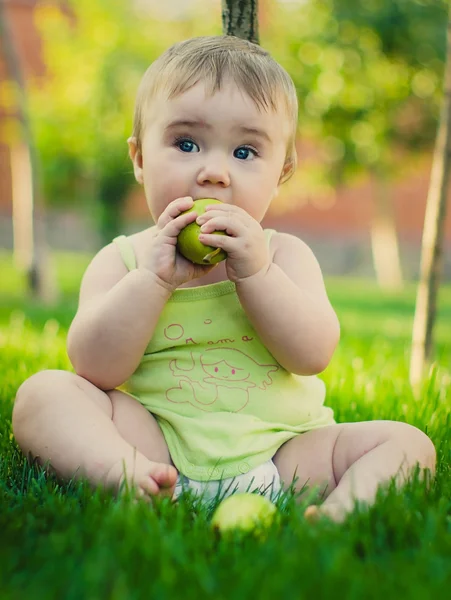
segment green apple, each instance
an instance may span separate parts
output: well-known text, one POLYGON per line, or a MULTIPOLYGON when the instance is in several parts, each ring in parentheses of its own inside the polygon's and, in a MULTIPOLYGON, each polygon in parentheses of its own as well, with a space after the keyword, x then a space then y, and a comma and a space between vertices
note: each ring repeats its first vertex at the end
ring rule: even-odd
MULTIPOLYGON (((200 232, 200 226, 194 221, 188 225, 179 233, 177 241, 177 249, 182 255, 193 263, 205 265, 214 264, 226 259, 227 255, 224 250, 203 244, 199 241, 198 237, 200 232)), ((194 206, 183 213, 196 212, 199 216, 205 212, 206 205, 217 204, 222 203, 218 200, 214 199, 199 199, 194 201, 194 206)), ((215 231, 214 234, 219 235, 226 235, 224 231, 215 231)))
POLYGON ((223 500, 215 511, 212 520, 212 526, 221 533, 233 530, 240 530, 245 532, 261 531, 269 527, 274 521, 277 515, 277 508, 272 502, 262 495, 251 493, 236 493, 223 500))

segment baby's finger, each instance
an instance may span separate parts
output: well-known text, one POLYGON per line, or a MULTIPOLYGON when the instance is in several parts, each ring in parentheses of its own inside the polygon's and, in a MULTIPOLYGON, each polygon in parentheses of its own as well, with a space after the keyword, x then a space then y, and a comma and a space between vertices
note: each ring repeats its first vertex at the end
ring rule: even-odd
POLYGON ((176 238, 182 229, 188 225, 196 220, 197 214, 195 211, 183 214, 182 214, 169 221, 163 228, 161 231, 165 236, 176 238))
POLYGON ((236 249, 238 241, 236 237, 231 236, 227 235, 207 234, 199 234, 199 240, 202 244, 216 248, 220 248, 224 250, 227 254, 235 249, 236 249))
POLYGON ((248 217, 249 219, 250 215, 244 209, 235 205, 226 203, 217 204, 207 205, 205 208, 205 214, 210 214, 211 212, 222 213, 235 214, 243 218, 248 217))
POLYGON ((227 214, 222 216, 216 216, 203 223, 201 227, 201 233, 209 234, 215 231, 224 231, 228 235, 235 237, 243 236, 248 228, 239 218, 231 217, 227 214))
POLYGON ((160 229, 162 229, 171 221, 178 216, 183 212, 189 209, 193 206, 194 202, 192 197, 184 197, 175 200, 170 203, 159 217, 157 224, 160 229))

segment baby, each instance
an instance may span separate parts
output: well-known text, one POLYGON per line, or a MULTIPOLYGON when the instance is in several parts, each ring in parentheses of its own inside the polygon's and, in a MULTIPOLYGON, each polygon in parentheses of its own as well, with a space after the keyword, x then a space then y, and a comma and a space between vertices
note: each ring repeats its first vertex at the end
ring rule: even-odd
POLYGON ((126 481, 146 500, 158 494, 176 497, 186 488, 208 497, 253 489, 272 494, 288 487, 318 486, 326 498, 321 507, 310 505, 305 516, 313 518, 320 512, 340 521, 353 507, 355 500, 373 502, 378 485, 395 476, 401 484, 414 466, 435 470, 435 447, 424 433, 407 423, 384 421, 335 424, 332 410, 324 405, 324 383, 316 377, 329 363, 339 339, 339 323, 326 293, 320 268, 311 250, 298 237, 261 228, 261 223, 280 185, 290 177, 296 165, 297 98, 291 77, 263 48, 235 37, 198 37, 171 46, 146 72, 138 89, 133 134, 127 141, 136 179, 143 187, 154 225, 129 237, 121 236, 98 252, 87 269, 81 285, 79 307, 68 334, 68 354, 76 372, 48 371, 35 374, 19 388, 13 412, 13 431, 22 451, 51 466, 61 478, 81 477, 117 489, 126 481), (176 248, 178 232, 194 221, 201 225, 200 242, 225 250, 228 259, 214 266, 196 265, 183 258, 176 248), (188 211, 199 198, 218 199, 201 215, 188 211))

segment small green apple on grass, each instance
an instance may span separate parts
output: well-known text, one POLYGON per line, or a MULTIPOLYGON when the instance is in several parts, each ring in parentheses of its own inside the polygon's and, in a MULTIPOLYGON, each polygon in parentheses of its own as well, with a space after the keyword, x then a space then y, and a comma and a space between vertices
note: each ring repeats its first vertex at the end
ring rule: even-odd
POLYGON ((223 500, 215 511, 211 523, 214 529, 221 533, 225 533, 234 530, 239 530, 243 532, 261 532, 270 527, 278 516, 277 509, 272 502, 262 495, 250 493, 236 493, 223 500))
MULTIPOLYGON (((200 226, 194 221, 185 227, 179 234, 177 240, 177 249, 187 259, 194 263, 204 265, 210 265, 218 263, 225 259, 227 255, 225 251, 219 248, 215 248, 201 243, 198 238, 200 231, 200 226)), ((205 212, 206 206, 214 204, 220 204, 221 202, 215 199, 199 199, 194 201, 194 206, 181 214, 195 211, 199 216, 205 212)), ((226 235, 225 231, 215 231, 214 234, 219 235, 226 235)))

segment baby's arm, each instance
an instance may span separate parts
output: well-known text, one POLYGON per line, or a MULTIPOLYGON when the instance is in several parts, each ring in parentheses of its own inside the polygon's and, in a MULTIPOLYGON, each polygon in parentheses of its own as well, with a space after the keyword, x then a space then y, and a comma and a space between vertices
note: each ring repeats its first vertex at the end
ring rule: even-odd
POLYGON ((111 244, 100 251, 90 264, 82 281, 78 311, 71 325, 67 339, 68 354, 77 374, 83 377, 101 389, 106 390, 114 389, 125 381, 136 368, 152 335, 159 316, 171 292, 159 284, 151 272, 143 268, 127 272, 115 245, 111 244))
POLYGON ((249 318, 265 345, 281 365, 291 372, 302 375, 317 374, 326 368, 332 356, 339 339, 339 321, 328 299, 319 265, 312 252, 304 242, 294 236, 286 234, 278 234, 274 236, 275 250, 270 269, 260 271, 253 276, 237 282, 236 287, 240 301, 249 318))
POLYGON ((183 198, 170 203, 159 219, 156 226, 146 232, 145 248, 138 257, 138 268, 128 272, 122 261, 116 246, 112 244, 100 251, 89 266, 84 276, 80 292, 79 308, 68 334, 68 354, 77 374, 85 378, 102 390, 114 389, 125 382, 136 369, 152 336, 161 312, 174 289, 182 283, 199 276, 205 272, 206 268, 193 265, 176 253, 177 236, 181 229, 196 218, 196 213, 179 214, 192 206, 192 198, 183 198))

